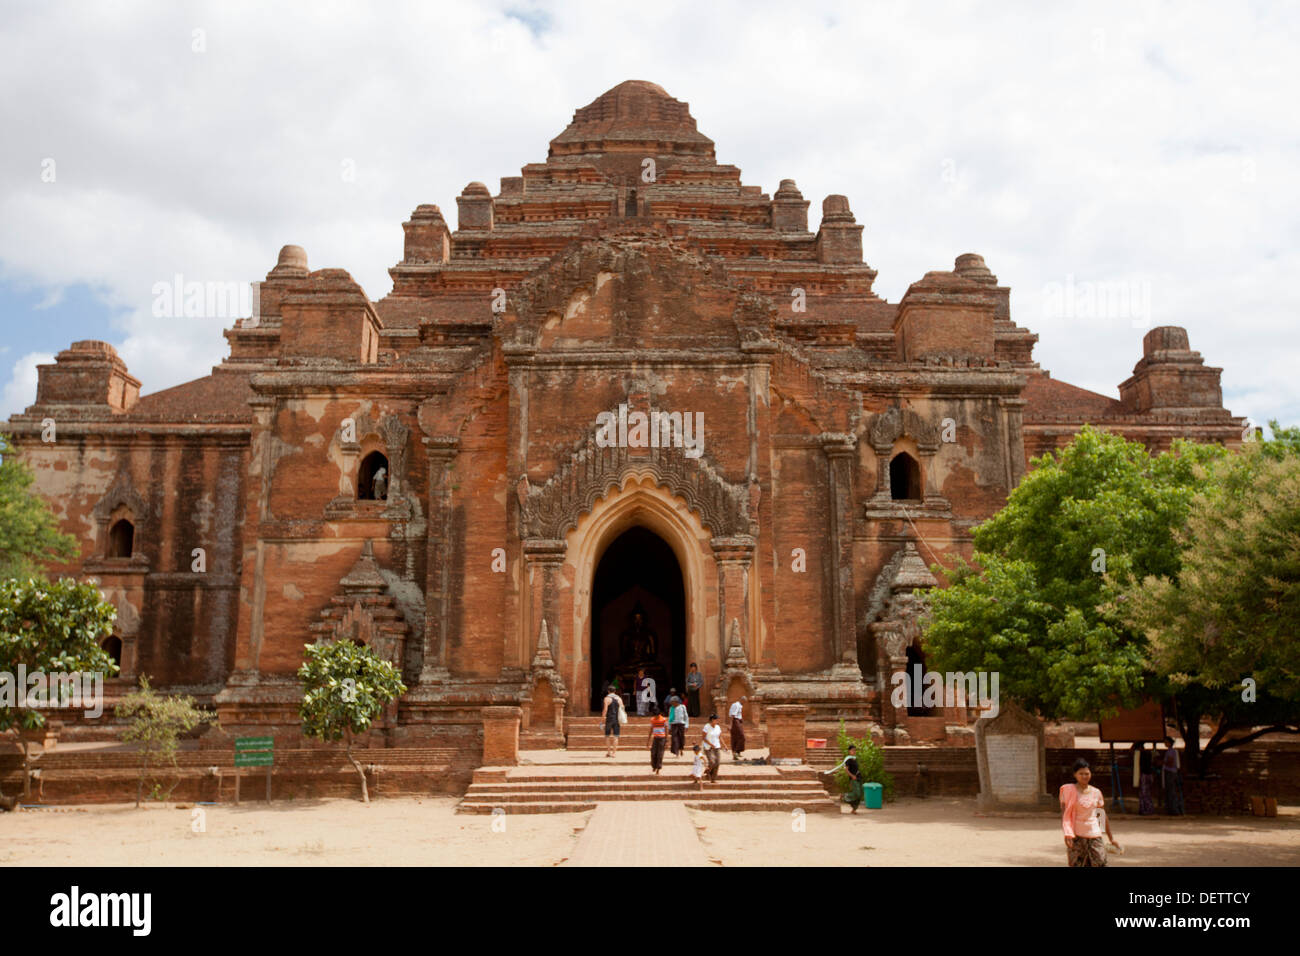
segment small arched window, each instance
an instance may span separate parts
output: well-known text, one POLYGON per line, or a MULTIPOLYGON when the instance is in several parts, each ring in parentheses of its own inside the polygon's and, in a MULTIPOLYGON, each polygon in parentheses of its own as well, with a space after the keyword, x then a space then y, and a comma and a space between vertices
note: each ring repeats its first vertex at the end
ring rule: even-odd
POLYGON ((122 659, 122 641, 117 635, 111 635, 101 643, 101 647, 120 668, 122 659))
POLYGON ((108 558, 130 558, 134 550, 134 528, 131 522, 125 518, 120 518, 110 528, 107 554, 108 558))
POLYGON ((922 499, 920 466, 914 458, 906 452, 900 452, 890 461, 890 492, 892 500, 918 500, 922 499))
POLYGON ((367 455, 360 464, 357 483, 357 500, 374 500, 379 501, 387 499, 390 480, 387 457, 376 450, 367 455))
POLYGON ((924 677, 926 673, 925 655, 915 643, 906 647, 907 668, 905 685, 907 689, 907 712, 909 716, 927 717, 935 715, 935 708, 923 706, 924 677))

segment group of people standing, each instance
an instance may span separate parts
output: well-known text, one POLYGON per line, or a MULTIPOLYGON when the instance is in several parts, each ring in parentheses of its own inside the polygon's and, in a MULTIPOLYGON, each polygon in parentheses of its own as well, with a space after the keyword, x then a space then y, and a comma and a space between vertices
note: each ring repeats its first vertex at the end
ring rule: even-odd
MULTIPOLYGON (((646 700, 646 712, 650 717, 647 745, 650 755, 652 772, 658 776, 662 769, 665 750, 670 750, 674 757, 679 757, 685 750, 691 718, 699 716, 699 693, 704 681, 694 663, 687 677, 685 699, 672 688, 662 706, 654 700, 646 700)), ((702 790, 705 775, 711 783, 717 781, 722 750, 731 749, 734 759, 740 760, 745 748, 744 707, 747 698, 742 695, 729 707, 730 729, 730 746, 724 744, 718 714, 712 713, 702 728, 699 742, 692 747, 695 758, 692 775, 702 790)), ((606 755, 615 758, 622 727, 627 721, 625 705, 616 685, 611 683, 604 698, 601 717, 606 743, 606 755)), ((638 715, 642 713, 638 698, 638 715)))
POLYGON ((1149 752, 1144 746, 1135 744, 1135 748, 1142 747, 1138 750, 1139 772, 1139 815, 1153 815, 1156 811, 1157 794, 1168 815, 1181 815, 1185 814, 1180 756, 1174 745, 1173 737, 1167 737, 1164 742, 1166 749, 1162 752, 1153 749, 1149 752))
MULTIPOLYGON (((633 681, 632 698, 638 716, 649 716, 652 705, 658 702, 656 683, 654 678, 648 676, 644 668, 639 668, 633 681)), ((690 717, 699 717, 701 712, 700 695, 703 685, 703 676, 693 661, 685 680, 685 703, 690 717)), ((607 693, 611 691, 621 696, 620 678, 614 676, 607 688, 607 693)), ((675 687, 669 691, 668 698, 679 696, 675 687)), ((668 706, 666 698, 660 709, 666 711, 668 706)))

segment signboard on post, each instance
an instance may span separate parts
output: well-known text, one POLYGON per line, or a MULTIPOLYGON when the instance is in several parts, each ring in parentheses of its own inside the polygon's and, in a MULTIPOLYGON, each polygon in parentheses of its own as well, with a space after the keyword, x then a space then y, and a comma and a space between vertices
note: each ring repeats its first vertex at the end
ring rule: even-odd
POLYGON ((1114 717, 1099 722, 1099 740, 1104 743, 1131 743, 1162 742, 1167 735, 1162 704, 1157 700, 1149 700, 1136 708, 1119 711, 1114 717))
POLYGON ((262 766, 266 767, 266 800, 271 801, 271 778, 273 762, 274 740, 271 736, 236 738, 235 743, 234 763, 236 768, 235 787, 235 804, 240 803, 240 785, 243 767, 253 767, 262 766))

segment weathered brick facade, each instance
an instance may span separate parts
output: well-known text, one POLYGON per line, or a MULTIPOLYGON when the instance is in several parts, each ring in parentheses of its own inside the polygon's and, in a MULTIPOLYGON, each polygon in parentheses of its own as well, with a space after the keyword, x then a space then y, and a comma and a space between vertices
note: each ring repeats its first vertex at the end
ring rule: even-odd
MULTIPOLYGON (((618 661, 593 666, 593 628, 614 648, 631 639, 599 621, 638 606, 658 643, 651 669, 679 688, 689 660, 704 672, 706 704, 747 694, 746 717, 757 732, 766 705, 806 705, 808 733, 832 730, 840 716, 903 740, 910 721, 881 698, 915 634, 913 588, 928 584, 931 554, 969 553, 971 527, 995 512, 1036 456, 1093 422, 1163 449, 1175 436, 1236 443, 1243 423, 1221 407, 1218 369, 1205 367, 1180 328, 1154 328, 1118 400, 1054 381, 1031 360, 1036 336, 1011 321, 1008 291, 973 253, 915 283, 896 305, 874 294, 861 231, 844 195, 826 197, 819 231, 808 231, 808 203, 789 179, 770 197, 720 163, 684 105, 650 83, 626 82, 579 111, 542 162, 504 179, 496 196, 478 182, 462 191, 454 233, 435 205, 412 212, 390 294, 374 303, 342 269, 309 270, 305 251, 287 245, 260 288, 260 314, 226 331, 231 355, 206 378, 147 396, 107 344, 80 341, 41 369, 37 403, 9 422, 22 453, 83 557, 66 571, 95 575, 118 606, 124 670, 214 700, 228 729, 294 728, 302 644, 325 635, 363 639, 400 664, 411 689, 381 728, 389 744, 477 738, 484 707, 520 707, 525 736, 563 733, 563 716, 588 713, 618 661), (641 568, 624 558, 619 599, 593 607, 596 573, 609 547, 632 528, 648 529, 670 549, 676 568, 641 568), (637 446, 636 413, 703 415, 702 448, 637 446), (633 427, 625 447, 604 447, 602 413, 633 427), (112 543, 121 520, 134 532, 129 550, 112 543), (669 583, 635 590, 641 571, 669 583), (41 441, 43 420, 57 423, 56 441, 41 441)), ((931 718, 913 718, 911 738, 937 735, 931 718)))

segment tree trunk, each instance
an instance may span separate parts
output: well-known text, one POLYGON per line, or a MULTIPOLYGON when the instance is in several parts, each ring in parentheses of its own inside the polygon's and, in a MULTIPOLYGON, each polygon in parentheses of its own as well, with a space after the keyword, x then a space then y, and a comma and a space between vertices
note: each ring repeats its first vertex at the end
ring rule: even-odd
POLYGON ((23 736, 23 793, 24 800, 30 800, 30 741, 24 734, 23 736))
POLYGON ((352 764, 358 773, 361 781, 361 787, 364 803, 369 804, 368 788, 364 769, 354 757, 352 753, 352 738, 349 731, 346 735, 346 754, 347 758, 352 764))
POLYGON ((142 760, 140 774, 137 783, 137 796, 135 805, 137 809, 141 806, 143 785, 147 773, 148 763, 148 751, 146 747, 142 747, 142 760))
POLYGON ((1175 697, 1173 701, 1175 710, 1175 718, 1184 743, 1183 770, 1185 775, 1195 774, 1202 778, 1208 768, 1209 758, 1202 759, 1199 736, 1201 715, 1199 711, 1188 713, 1175 697))

